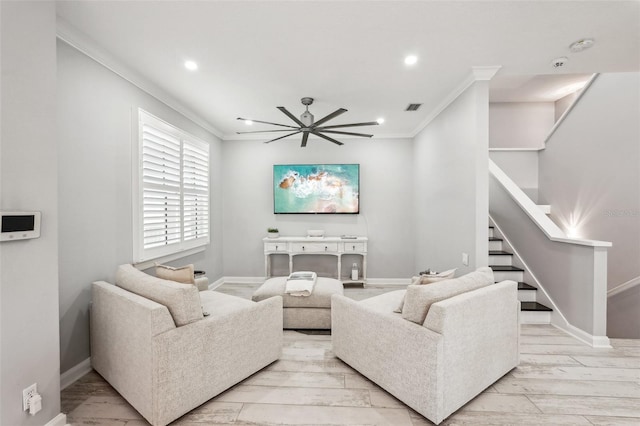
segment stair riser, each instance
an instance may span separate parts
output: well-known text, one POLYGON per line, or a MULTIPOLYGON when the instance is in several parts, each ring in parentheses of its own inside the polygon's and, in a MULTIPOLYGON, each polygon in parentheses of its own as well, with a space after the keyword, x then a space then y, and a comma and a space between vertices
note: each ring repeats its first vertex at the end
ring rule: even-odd
POLYGON ((523 276, 524 275, 522 271, 494 271, 494 280, 497 282, 508 280, 516 281, 517 282, 524 281, 523 276))
POLYGON ((495 236, 494 233, 494 228, 489 228, 489 237, 493 237, 495 236))
POLYGON ((536 296, 536 291, 534 290, 518 290, 518 300, 522 302, 533 302, 537 301, 536 296))
POLYGON ((520 324, 549 324, 551 321, 551 312, 545 311, 520 311, 520 324))
POLYGON ((489 260, 488 264, 491 265, 505 265, 509 266, 512 265, 512 260, 513 256, 503 255, 489 255, 489 260))
POLYGON ((502 241, 489 241, 488 244, 488 249, 491 250, 502 250, 502 241))

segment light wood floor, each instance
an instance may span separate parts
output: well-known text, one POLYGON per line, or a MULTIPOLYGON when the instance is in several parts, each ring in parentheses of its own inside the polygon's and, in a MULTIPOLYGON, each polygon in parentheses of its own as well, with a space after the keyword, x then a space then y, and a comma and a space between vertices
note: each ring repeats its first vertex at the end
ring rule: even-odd
MULTIPOLYGON (((521 361, 520 365, 444 421, 445 425, 475 424, 483 425, 640 425, 640 340, 612 339, 612 349, 593 349, 550 325, 524 325, 521 329, 521 361)), ((333 355, 329 335, 308 335, 293 331, 285 331, 283 354, 279 360, 230 389, 175 421, 172 425, 195 426, 225 424, 248 425, 432 425, 427 420, 372 383, 333 355)), ((62 392, 62 409, 71 425, 147 425, 146 421, 95 372, 91 372, 62 392)), ((357 300, 399 288, 388 287, 346 288, 345 294, 357 300)), ((245 297, 251 295, 256 286, 225 286, 220 291, 245 297)))

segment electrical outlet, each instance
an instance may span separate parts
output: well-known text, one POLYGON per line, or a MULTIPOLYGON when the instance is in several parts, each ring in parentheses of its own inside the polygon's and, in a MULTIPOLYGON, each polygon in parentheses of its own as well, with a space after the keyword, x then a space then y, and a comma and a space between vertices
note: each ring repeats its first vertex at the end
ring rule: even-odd
POLYGON ((23 392, 23 411, 25 411, 29 410, 29 406, 28 402, 30 398, 34 396, 37 392, 37 383, 35 383, 30 386, 24 389, 23 392))
POLYGON ((462 262, 464 266, 469 266, 469 257, 468 253, 462 253, 462 262))

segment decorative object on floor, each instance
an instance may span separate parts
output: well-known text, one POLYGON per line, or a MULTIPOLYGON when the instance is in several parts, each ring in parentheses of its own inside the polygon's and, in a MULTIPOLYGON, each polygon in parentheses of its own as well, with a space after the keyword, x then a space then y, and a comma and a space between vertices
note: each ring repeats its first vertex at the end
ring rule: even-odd
MULTIPOLYGON (((457 280, 465 281, 465 276, 426 286, 413 286, 422 289, 433 289, 440 287, 438 294, 432 294, 437 299, 430 307, 423 323, 415 324, 392 312, 407 291, 402 290, 394 291, 357 302, 344 296, 334 295, 332 299, 332 350, 337 357, 397 398, 437 425, 519 364, 519 331, 518 316, 520 303, 517 298, 517 282, 505 281, 493 285, 491 278, 481 269, 472 280, 483 286, 479 288, 469 285, 464 293, 455 285, 446 285, 457 280)), ((470 283, 461 282, 460 287, 470 283)))
POLYGON ((155 263, 155 272, 157 277, 162 279, 188 284, 195 284, 195 273, 193 264, 189 264, 184 266, 178 267, 173 267, 166 265, 155 263))
POLYGON ((103 281, 92 284, 91 334, 91 366, 103 377, 153 426, 164 426, 280 358, 282 347, 282 300, 278 297, 256 303, 248 300, 214 291, 198 291, 194 286, 169 281, 148 275, 129 265, 121 265, 116 272, 116 286, 103 281), (231 369, 228 363, 220 360, 233 360, 231 369), (203 309, 210 314, 204 319, 203 309))
POLYGON ((343 145, 343 143, 325 134, 325 133, 346 135, 351 136, 366 137, 371 138, 371 134, 358 133, 339 131, 333 129, 360 126, 372 126, 380 124, 376 121, 336 125, 324 126, 320 126, 347 111, 347 109, 341 108, 326 116, 319 120, 314 122, 314 116, 309 112, 308 107, 313 103, 314 99, 310 97, 303 97, 301 100, 302 104, 306 106, 306 111, 301 115, 299 119, 282 106, 276 107, 294 122, 297 126, 276 123, 250 119, 242 118, 236 118, 245 122, 259 123, 284 127, 287 129, 281 130, 264 130, 244 132, 237 132, 237 134, 262 133, 269 132, 292 132, 265 142, 270 143, 302 132, 302 138, 301 147, 305 147, 310 133, 338 145, 343 145))
POLYGON ((279 236, 279 232, 278 228, 273 228, 271 227, 267 229, 269 238, 278 238, 279 236))
POLYGON ((252 301, 261 301, 281 295, 283 302, 283 328, 288 329, 331 329, 331 297, 335 294, 343 295, 344 291, 342 282, 333 278, 318 277, 312 293, 307 297, 295 297, 285 293, 287 276, 268 278, 253 294, 252 301))

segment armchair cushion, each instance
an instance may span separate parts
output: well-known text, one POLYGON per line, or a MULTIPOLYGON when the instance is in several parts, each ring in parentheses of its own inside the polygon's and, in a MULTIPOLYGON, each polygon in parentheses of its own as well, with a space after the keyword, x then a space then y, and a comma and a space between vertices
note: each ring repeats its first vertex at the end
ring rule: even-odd
POLYGON ((197 321, 203 318, 200 298, 198 288, 191 284, 183 284, 154 277, 136 269, 130 264, 118 266, 116 274, 116 285, 131 292, 147 298, 163 305, 167 307, 175 323, 178 327, 197 321))

